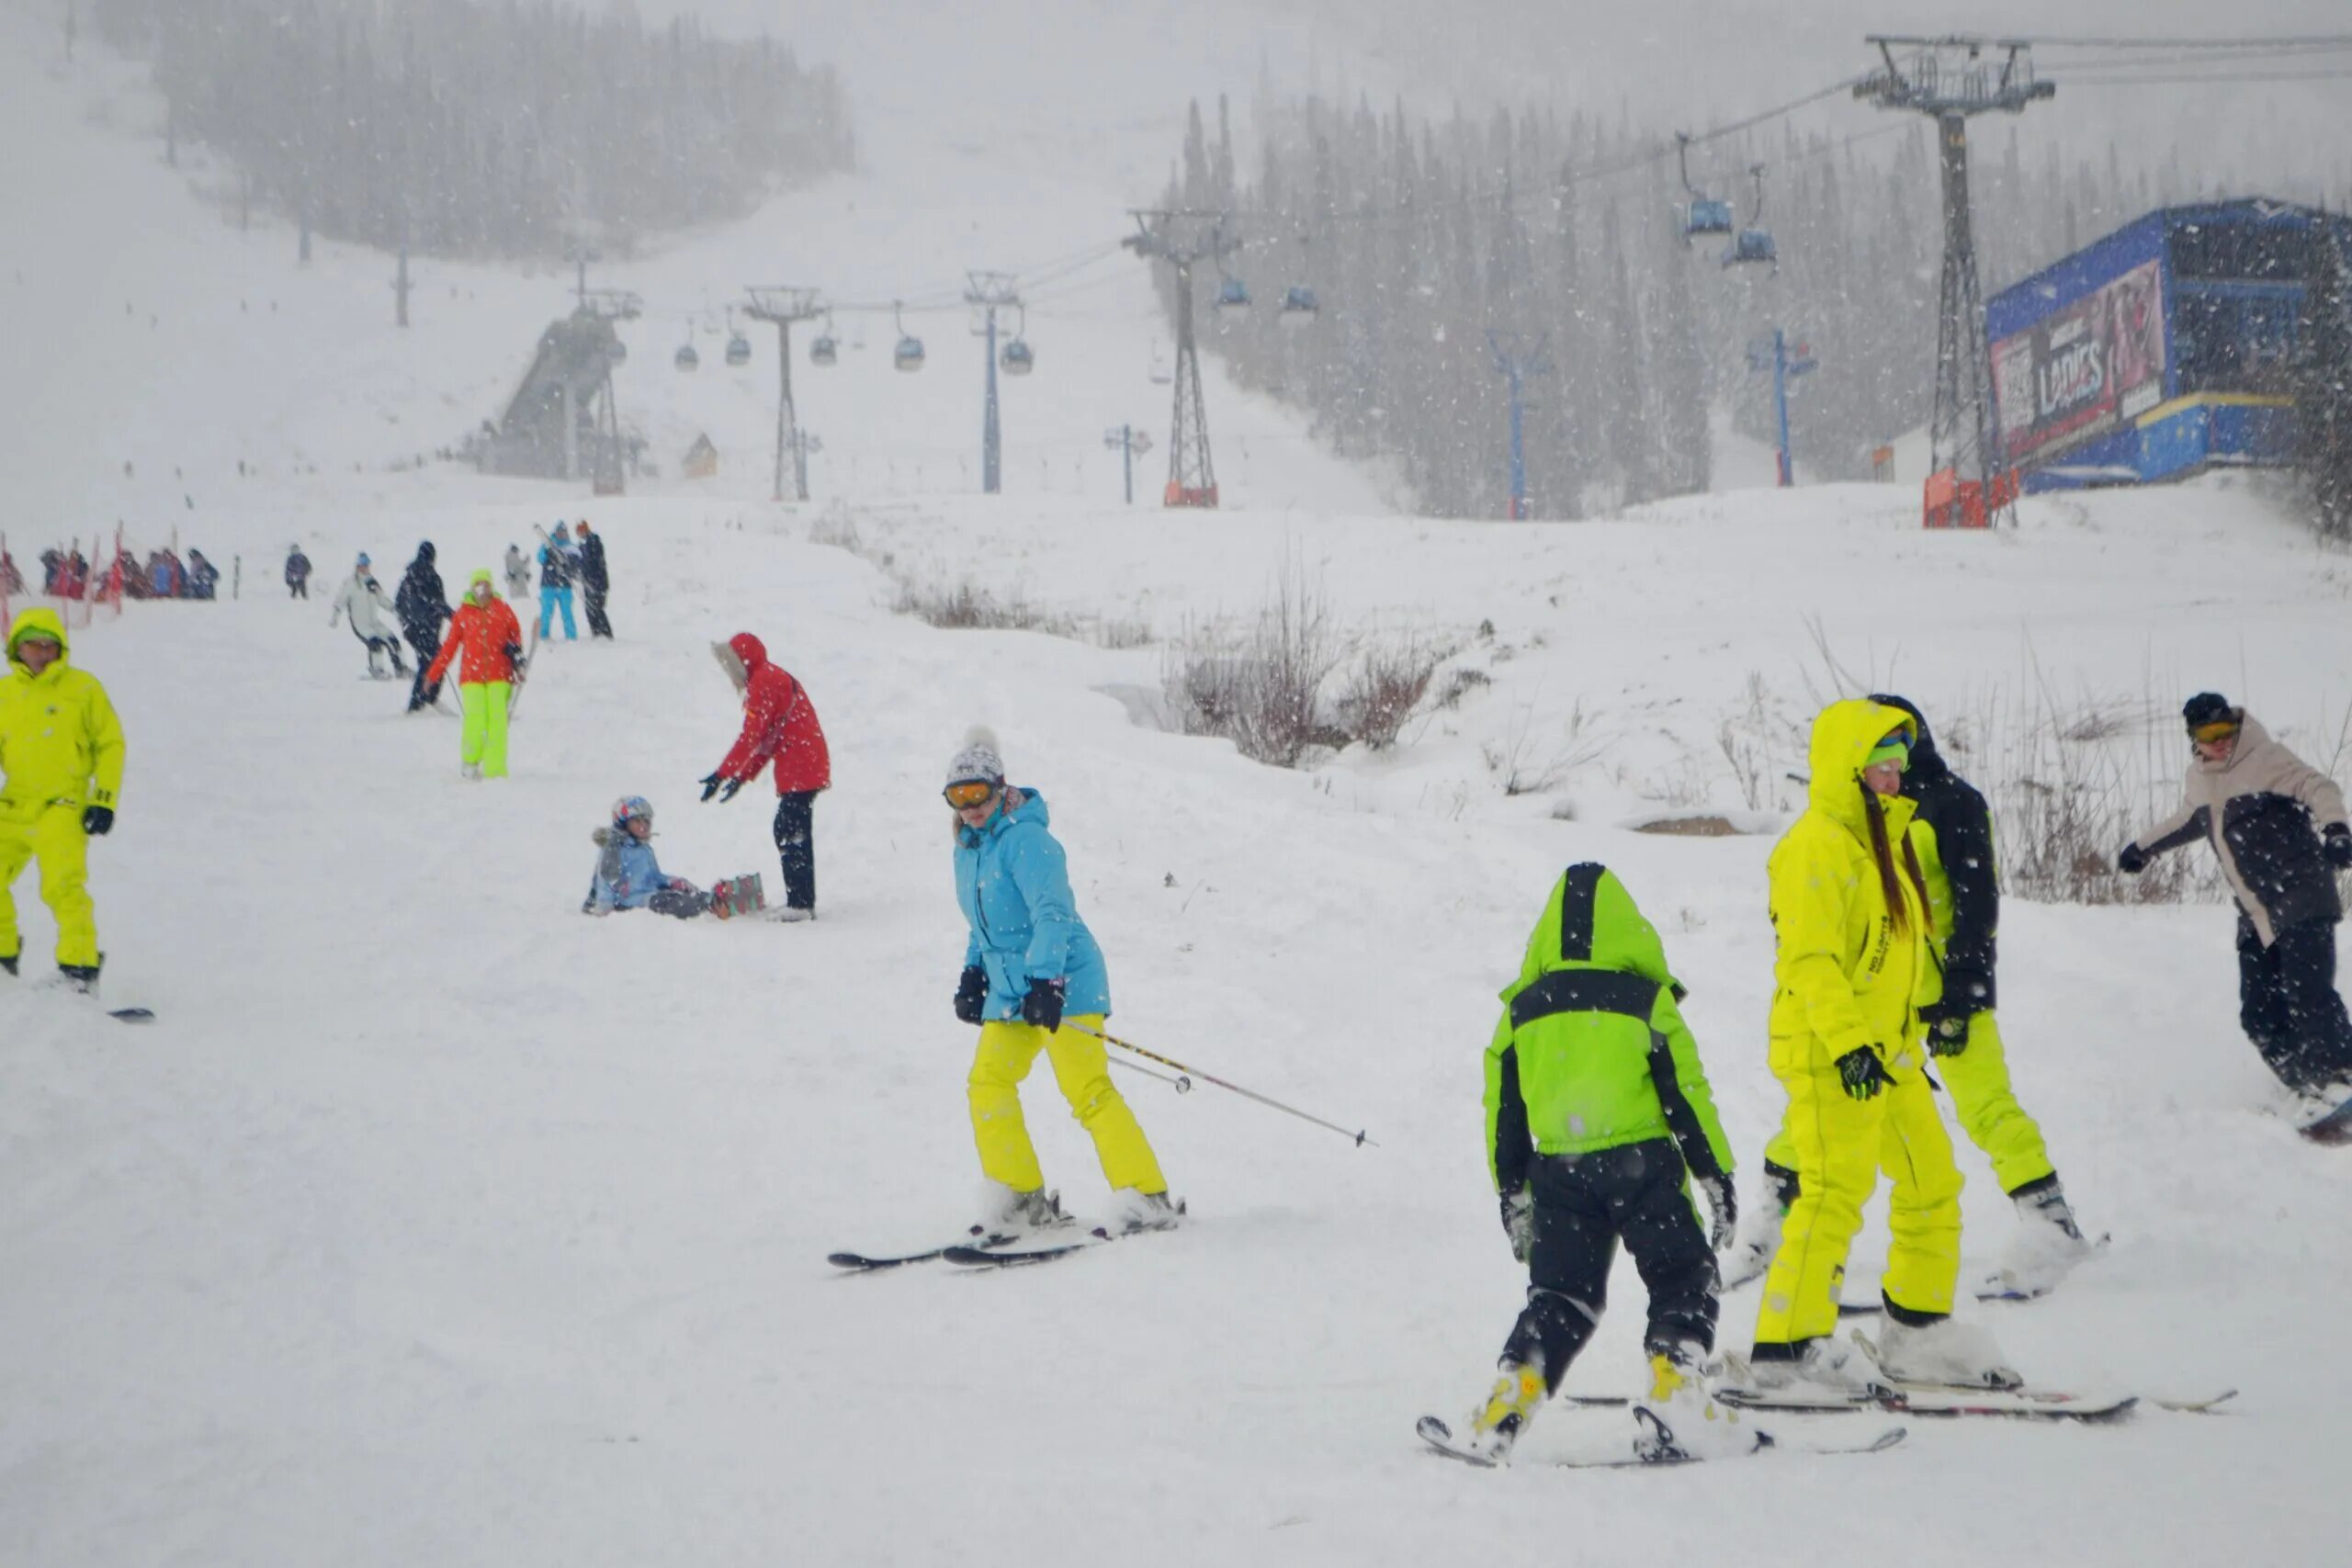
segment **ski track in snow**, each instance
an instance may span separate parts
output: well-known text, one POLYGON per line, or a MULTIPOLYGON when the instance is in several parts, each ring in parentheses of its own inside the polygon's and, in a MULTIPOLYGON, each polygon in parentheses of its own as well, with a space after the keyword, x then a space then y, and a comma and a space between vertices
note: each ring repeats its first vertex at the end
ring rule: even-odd
MULTIPOLYGON (((2246 1391, 2228 1417, 2143 1416, 2112 1430, 1919 1425, 1863 1486, 1799 1457, 1627 1477, 1469 1472, 1423 1455, 1411 1422, 1479 1395, 1524 1283, 1498 1236, 1479 1150, 1478 1063, 1500 987, 1561 864, 1611 863, 1663 930, 1736 1148, 1751 1168, 1780 1106, 1760 1039, 1770 981, 1760 837, 1636 837, 1618 825, 1669 807, 1746 807, 1713 747, 1751 671, 1800 719, 1824 673, 1803 617, 1817 613, 1842 660, 1938 709, 2039 664, 2062 689, 2160 697, 2219 682, 2313 750, 2343 701, 2345 569, 2233 484, 2029 507, 2015 535, 1923 536, 1912 491, 1860 487, 1700 497, 1607 524, 1502 528, 1395 517, 1280 412, 1210 385, 1231 513, 1182 519, 1118 505, 1101 424, 1160 422, 1141 266, 1084 334, 1034 328, 1039 374, 1008 394, 1007 497, 953 495, 977 423, 977 350, 941 327, 923 377, 891 377, 881 326, 832 380, 797 366, 805 418, 833 438, 811 508, 765 502, 770 347, 742 374, 673 375, 662 311, 635 336, 622 404, 670 456, 707 427, 730 460, 712 487, 653 480, 625 500, 383 464, 495 410, 561 281, 427 265, 413 338, 383 324, 384 260, 332 245, 298 275, 284 231, 222 228, 139 142, 78 123, 92 103, 138 104, 101 59, 42 80, 34 50, 0 50, 0 130, 56 157, 0 171, 0 282, 33 301, 0 451, 20 561, 53 519, 123 515, 142 549, 168 525, 245 579, 234 603, 130 607, 74 638, 121 707, 131 747, 119 829, 91 852, 111 1002, 155 1005, 162 1021, 135 1031, 0 983, 0 1564, 454 1563, 1351 1562, 1497 1557, 1538 1538, 1582 1553, 1810 1564, 1900 1546, 1905 1562, 2333 1561, 2343 1539, 2331 1479, 2352 1378, 2339 1345, 2352 1168, 2265 1115, 2267 1077, 2237 1032, 2227 912, 2009 904, 2001 1015, 2020 1088, 2108 1254, 2044 1303, 1987 1310, 2016 1365, 2049 1385, 2246 1391), (938 784, 966 724, 997 726, 1015 780, 1043 789, 1113 975, 1116 1032, 1374 1135, 1366 1149, 1219 1092, 1119 1077, 1194 1217, 1185 1229, 1056 1267, 973 1280, 931 1265, 844 1280, 823 1255, 938 1243, 965 1221, 977 1179, 961 1089, 971 1040, 947 1009, 962 952, 938 784), (1156 626, 1251 612, 1285 558, 1317 573, 1342 624, 1426 627, 1494 680, 1385 753, 1285 773, 1134 722, 1109 690, 1159 686, 1167 656, 1019 633, 940 631, 893 615, 889 570, 1156 626), (503 784, 458 778, 455 725, 362 682, 359 645, 275 582, 285 543, 303 540, 325 591, 366 547, 390 590, 417 537, 434 538, 451 583, 584 503, 612 552, 618 645, 543 645, 503 784), (836 785, 816 807, 821 919, 805 927, 580 918, 594 829, 622 793, 654 800, 663 866, 701 882, 773 864, 764 785, 723 807, 694 801, 738 714, 706 644, 748 626, 809 686, 833 744, 836 785), (1578 704, 1607 747, 1539 794, 1506 798, 1484 750, 1555 754, 1578 704), (1035 491, 1035 442, 1094 453, 1080 493, 1035 491), (930 452, 927 479, 845 468, 930 452), (848 522, 873 560, 809 541, 848 522)), ((947 220, 886 170, 679 243, 605 281, 650 288, 760 273, 819 202, 861 201, 842 253, 947 220)), ((1090 1150, 1041 1072, 1025 1099, 1048 1177, 1081 1215, 1105 1201, 1090 1150)), ((1572 1387, 1636 1386, 1641 1293, 1629 1267, 1572 1387)), ((1522 1447, 1529 1461, 1619 1443, 1623 1415, 1553 1407, 1522 1447)), ((1968 1267, 1987 1262, 2014 1223, 1982 1159, 1965 1148, 1968 1267)), ((17 885, 31 974, 52 936, 29 877, 17 885)), ((1102 227, 1091 192, 1046 211, 1058 243, 1102 227)), ((1858 1283, 1883 1258, 1883 1208, 1854 1255, 1858 1283)), ((1726 1305, 1724 1342, 1746 1345, 1754 1292, 1726 1305)))

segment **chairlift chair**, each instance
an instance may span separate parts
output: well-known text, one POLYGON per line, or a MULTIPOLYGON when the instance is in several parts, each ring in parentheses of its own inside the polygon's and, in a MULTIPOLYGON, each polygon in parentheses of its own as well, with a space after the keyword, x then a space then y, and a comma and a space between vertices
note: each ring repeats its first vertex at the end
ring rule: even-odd
POLYGON ((915 372, 923 367, 925 353, 922 339, 905 332, 900 307, 894 301, 894 319, 898 323, 899 334, 894 352, 893 359, 894 367, 901 372, 915 372))
POLYGON ((1238 315, 1248 312, 1252 302, 1245 285, 1240 279, 1228 277, 1220 284, 1215 302, 1216 307, 1222 314, 1238 315))
POLYGON ((1686 242, 1700 235, 1731 235, 1736 228, 1731 202, 1703 196, 1690 181, 1687 168, 1688 133, 1677 132, 1678 162, 1682 185, 1690 200, 1680 209, 1680 227, 1686 242))
POLYGON ((832 334, 831 316, 828 312, 823 327, 810 344, 809 355, 812 364, 820 367, 830 367, 836 364, 838 356, 838 345, 832 334))
POLYGON ((752 350, 750 339, 740 332, 735 332, 729 336, 725 352, 725 359, 728 366, 740 367, 748 364, 752 357, 752 350))
POLYGON ((1777 248, 1772 233, 1761 225, 1764 204, 1763 185, 1764 164, 1751 165, 1749 172, 1754 182, 1754 209, 1749 224, 1738 230, 1732 244, 1723 254, 1722 263, 1726 267, 1741 265, 1767 265, 1777 270, 1777 248))
POLYGON ((1016 336, 1005 344, 1000 354, 1001 366, 1005 374, 1014 376, 1026 376, 1034 371, 1034 354, 1023 339, 1016 336))
POLYGON ((1295 330, 1310 325, 1319 315, 1319 302, 1313 288, 1303 285, 1292 285, 1285 289, 1278 318, 1283 326, 1295 330))
POLYGON ((673 355, 673 365, 680 372, 693 372, 698 368, 699 361, 698 354, 690 342, 680 345, 673 355))

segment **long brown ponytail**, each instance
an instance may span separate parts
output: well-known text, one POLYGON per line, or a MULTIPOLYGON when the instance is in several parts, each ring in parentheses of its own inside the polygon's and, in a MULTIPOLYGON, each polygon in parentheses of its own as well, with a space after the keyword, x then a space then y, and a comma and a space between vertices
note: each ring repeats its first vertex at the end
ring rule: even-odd
MULTIPOLYGON (((1861 793, 1864 814, 1869 826, 1871 842, 1893 931, 1898 935, 1908 935, 1908 905, 1903 895, 1901 884, 1885 828, 1883 809, 1876 795, 1866 782, 1856 780, 1861 793)), ((1921 874, 1912 848, 1906 837, 1904 847, 1905 858, 1916 886, 1921 884, 1921 874)))

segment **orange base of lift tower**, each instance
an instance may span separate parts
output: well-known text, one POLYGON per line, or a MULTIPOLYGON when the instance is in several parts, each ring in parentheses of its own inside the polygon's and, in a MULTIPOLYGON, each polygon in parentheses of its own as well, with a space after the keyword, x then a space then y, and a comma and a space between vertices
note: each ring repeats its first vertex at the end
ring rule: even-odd
POLYGON ((1186 488, 1171 481, 1166 488, 1163 505, 1171 508, 1182 507, 1214 509, 1218 506, 1218 489, 1214 485, 1204 488, 1186 488))
POLYGON ((1988 480, 1959 480, 1954 470, 1943 469, 1929 476, 1924 489, 1923 526, 1929 529, 1989 527, 1993 516, 2014 502, 2018 493, 2018 479, 2013 470, 2000 473, 1988 480))

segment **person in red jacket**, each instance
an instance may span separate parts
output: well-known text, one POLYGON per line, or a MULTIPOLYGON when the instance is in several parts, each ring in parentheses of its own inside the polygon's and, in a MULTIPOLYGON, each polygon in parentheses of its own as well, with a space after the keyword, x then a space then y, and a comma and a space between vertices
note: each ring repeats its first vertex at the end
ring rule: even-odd
POLYGON ((437 686, 453 660, 463 655, 458 680, 463 719, 461 737, 462 773, 469 779, 507 776, 507 713, 513 687, 525 670, 519 623, 505 603, 497 597, 491 572, 485 569, 473 571, 466 597, 450 620, 447 636, 424 679, 425 690, 437 686))
POLYGON ((815 896, 812 809, 816 794, 831 787, 829 751, 814 706, 801 682, 770 659, 758 637, 741 632, 713 650, 741 694, 745 714, 740 738, 715 772, 702 779, 701 801, 729 800, 772 760, 779 801, 773 829, 786 888, 786 905, 777 917, 789 921, 814 918, 815 896))

